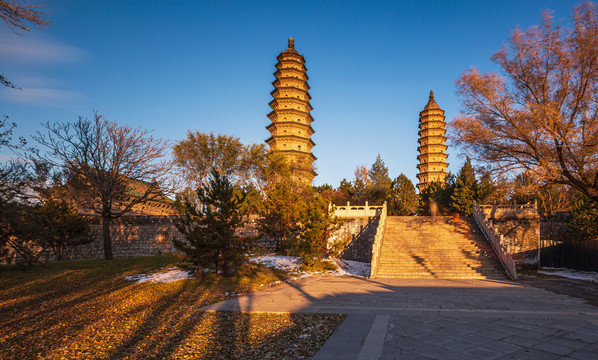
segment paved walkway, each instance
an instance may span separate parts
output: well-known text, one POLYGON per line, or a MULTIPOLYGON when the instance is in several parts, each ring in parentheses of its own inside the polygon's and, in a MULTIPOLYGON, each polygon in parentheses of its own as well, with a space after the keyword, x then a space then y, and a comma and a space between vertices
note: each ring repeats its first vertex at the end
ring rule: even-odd
POLYGON ((319 351, 314 359, 476 359, 598 359, 598 308, 584 303, 578 299, 507 281, 478 280, 367 279, 352 277, 310 277, 201 308, 202 311, 228 311, 334 313, 348 314, 346 319, 319 351))

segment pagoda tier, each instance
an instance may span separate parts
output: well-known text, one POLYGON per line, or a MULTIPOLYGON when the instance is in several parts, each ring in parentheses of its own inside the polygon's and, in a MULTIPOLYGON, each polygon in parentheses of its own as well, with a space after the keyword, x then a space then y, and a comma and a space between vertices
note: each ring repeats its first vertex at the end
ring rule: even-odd
POLYGON ((276 70, 274 74, 276 79, 272 82, 274 89, 271 93, 273 100, 268 104, 273 110, 267 115, 271 122, 266 128, 272 135, 265 141, 273 152, 283 154, 293 169, 293 177, 300 182, 311 185, 316 174, 313 168, 313 163, 317 158, 310 152, 315 145, 311 138, 315 131, 311 126, 313 119, 310 113, 313 108, 310 103, 311 96, 308 91, 310 87, 307 83, 308 77, 306 73, 305 58, 294 49, 294 40, 290 37, 287 49, 277 56, 276 70))
POLYGON ((445 180, 448 175, 446 171, 448 164, 446 160, 448 156, 446 152, 447 148, 445 144, 446 139, 445 121, 444 112, 435 101, 433 91, 431 91, 428 102, 419 116, 419 137, 418 158, 419 164, 417 165, 419 172, 417 176, 419 181, 418 188, 420 192, 431 182, 441 182, 445 180))

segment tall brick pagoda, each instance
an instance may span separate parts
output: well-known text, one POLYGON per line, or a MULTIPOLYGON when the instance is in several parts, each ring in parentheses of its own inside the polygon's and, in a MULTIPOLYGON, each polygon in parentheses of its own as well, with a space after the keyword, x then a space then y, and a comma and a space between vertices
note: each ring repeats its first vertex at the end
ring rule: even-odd
POLYGON ((312 98, 308 92, 310 88, 308 84, 304 57, 294 49, 294 38, 289 38, 288 48, 277 56, 276 70, 273 75, 277 78, 272 82, 274 89, 271 93, 274 99, 268 104, 273 110, 267 115, 272 123, 265 128, 272 134, 266 141, 272 151, 278 153, 282 153, 289 162, 293 170, 293 177, 300 182, 311 185, 316 173, 311 166, 317 158, 310 152, 315 144, 311 139, 314 131, 310 124, 314 121, 309 112, 313 109, 308 101, 312 98))
POLYGON ((448 175, 446 171, 448 164, 446 160, 448 156, 446 152, 447 148, 445 144, 446 139, 445 134, 446 132, 444 118, 445 120, 444 112, 435 101, 433 91, 430 90, 429 101, 419 115, 419 138, 418 157, 419 163, 417 166, 419 170, 418 178, 419 182, 417 186, 420 192, 431 182, 437 181, 440 182, 444 181, 448 175))

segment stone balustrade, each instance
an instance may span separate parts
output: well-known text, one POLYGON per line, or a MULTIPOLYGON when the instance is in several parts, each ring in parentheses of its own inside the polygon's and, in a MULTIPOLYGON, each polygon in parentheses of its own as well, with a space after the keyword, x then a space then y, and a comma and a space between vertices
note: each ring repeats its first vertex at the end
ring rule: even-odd
MULTIPOLYGON (((386 224, 387 208, 387 204, 385 201, 380 211, 380 217, 375 237, 374 242, 372 246, 372 256, 370 272, 370 278, 376 277, 378 269, 380 253, 382 246, 382 241, 384 236, 384 232, 386 224)), ((367 201, 366 204, 367 207, 367 201)))
POLYGON ((335 209, 334 216, 342 218, 370 217, 379 216, 382 209, 386 207, 386 203, 381 206, 370 206, 366 200, 365 205, 351 205, 349 201, 346 205, 335 205, 335 209))
MULTIPOLYGON (((504 237, 493 225, 491 220, 489 220, 485 213, 484 208, 488 208, 488 205, 478 205, 474 200, 473 209, 473 217, 487 240, 492 246, 494 250, 504 267, 507 275, 512 280, 517 279, 516 265, 511 253, 509 247, 504 245, 504 237)), ((492 208, 491 204, 489 208, 492 208)))
POLYGON ((523 218, 535 218, 539 217, 537 209, 537 200, 532 203, 524 204, 500 205, 495 204, 483 205, 477 205, 482 210, 484 214, 487 218, 496 219, 506 218, 510 219, 523 218))

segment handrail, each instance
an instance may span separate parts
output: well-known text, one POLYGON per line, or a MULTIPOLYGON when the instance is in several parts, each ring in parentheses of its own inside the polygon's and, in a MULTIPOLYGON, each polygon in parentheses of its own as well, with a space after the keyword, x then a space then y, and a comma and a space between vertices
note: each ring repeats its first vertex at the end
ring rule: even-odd
POLYGON ((382 246, 382 242, 384 234, 387 214, 387 204, 385 201, 380 212, 378 225, 375 236, 374 241, 372 245, 372 258, 371 263, 370 278, 373 278, 377 276, 379 261, 380 251, 382 246))
POLYGON ((486 239, 492 246, 494 250, 501 262, 509 279, 514 280, 518 279, 514 260, 513 259, 508 248, 503 245, 503 235, 499 234, 496 229, 492 226, 491 222, 487 220, 481 207, 474 200, 473 209, 473 217, 480 228, 486 239))

